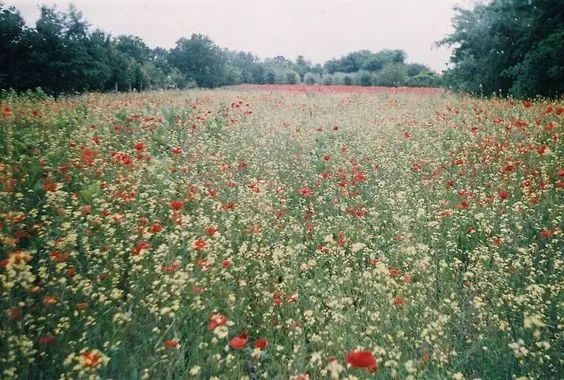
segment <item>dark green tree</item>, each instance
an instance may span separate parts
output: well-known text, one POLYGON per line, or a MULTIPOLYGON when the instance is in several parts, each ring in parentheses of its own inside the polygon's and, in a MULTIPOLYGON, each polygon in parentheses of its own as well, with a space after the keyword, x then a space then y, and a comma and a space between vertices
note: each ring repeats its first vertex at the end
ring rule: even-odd
POLYGON ((182 38, 177 41, 176 46, 170 53, 169 60, 172 66, 176 67, 188 77, 194 80, 199 87, 213 88, 222 85, 224 81, 224 70, 225 58, 223 53, 219 47, 208 37, 200 34, 193 34, 190 39, 182 38))
POLYGON ((564 22, 564 2, 557 0, 493 0, 486 4, 478 4, 472 9, 456 8, 456 15, 453 20, 454 32, 438 43, 454 47, 451 59, 454 67, 445 74, 446 83, 456 89, 484 95, 489 95, 495 93, 520 97, 532 97, 537 95, 556 96, 564 93, 564 56, 563 52, 564 22))

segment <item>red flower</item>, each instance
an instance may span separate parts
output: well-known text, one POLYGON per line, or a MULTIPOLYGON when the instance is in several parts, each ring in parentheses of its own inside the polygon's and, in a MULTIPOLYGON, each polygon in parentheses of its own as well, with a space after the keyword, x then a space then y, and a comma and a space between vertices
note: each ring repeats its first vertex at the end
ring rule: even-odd
POLYGON ((153 223, 150 228, 150 232, 155 233, 161 232, 162 230, 162 226, 158 223, 153 223))
POLYGON ((144 143, 140 142, 139 142, 135 144, 134 147, 138 152, 142 152, 146 148, 144 143))
POLYGON ((268 346, 268 342, 264 339, 260 338, 255 341, 255 348, 257 348, 261 350, 263 350, 268 346))
POLYGON ((173 210, 177 211, 183 208, 184 206, 184 202, 180 200, 174 200, 170 202, 170 208, 173 210))
POLYGON ((498 195, 501 200, 507 200, 509 197, 509 193, 507 191, 501 190, 502 191, 498 191, 498 195))
POLYGON ((371 351, 353 351, 355 352, 348 353, 344 361, 351 366, 357 368, 365 368, 369 370, 369 371, 373 373, 377 371, 377 364, 376 359, 371 351))
POLYGON ((162 266, 162 270, 164 273, 168 273, 168 274, 176 272, 180 267, 180 262, 176 261, 169 265, 162 266))
POLYGON ((211 227, 207 227, 205 233, 209 236, 213 236, 218 230, 216 226, 209 226, 211 227))
POLYGON ((214 314, 210 317, 210 321, 207 327, 211 330, 215 330, 217 327, 226 325, 229 321, 227 317, 221 314, 214 314))
POLYGON ((48 345, 54 342, 55 341, 55 337, 51 335, 44 335, 39 338, 38 343, 41 345, 48 345))
POLYGON ((101 363, 101 355, 98 354, 94 352, 88 351, 87 351, 83 353, 82 352, 81 356, 84 365, 88 367, 92 367, 93 368, 99 366, 101 363))
POLYGON ((50 296, 45 296, 43 300, 43 304, 46 306, 52 305, 57 303, 58 301, 57 297, 49 295, 50 296))
POLYGON ((182 153, 182 148, 180 147, 173 147, 171 151, 172 151, 173 154, 177 155, 182 153))
POLYGON ((226 269, 230 267, 232 263, 230 259, 226 259, 222 261, 222 267, 226 269))
POLYGON ((540 232, 540 237, 543 239, 548 239, 553 237, 554 236, 554 232, 551 230, 544 230, 540 232))
POLYGON ((142 240, 137 243, 137 244, 132 250, 132 255, 134 255, 135 256, 140 254, 142 250, 147 250, 151 248, 151 245, 147 242, 142 240))
POLYGON ((307 198, 313 195, 313 191, 309 188, 302 188, 298 190, 299 194, 303 196, 305 198, 307 198))
POLYGON ((246 332, 241 334, 233 338, 229 341, 229 344, 232 348, 237 349, 242 349, 246 346, 248 339, 246 332))
POLYGON ((403 306, 407 304, 407 302, 404 297, 399 296, 395 296, 393 300, 393 304, 397 306, 403 306))
POLYGON ((80 303, 77 303, 75 307, 76 310, 79 311, 85 310, 88 306, 88 304, 84 302, 80 303))
POLYGON ((58 251, 53 251, 50 255, 51 258, 58 263, 60 263, 64 262, 68 260, 70 256, 68 254, 64 254, 58 251))
POLYGON ((207 244, 205 240, 201 239, 196 239, 193 243, 192 245, 193 247, 196 251, 200 251, 206 248, 207 246, 207 244))
POLYGON ((170 340, 165 340, 164 343, 165 348, 170 349, 176 349, 179 347, 179 343, 178 340, 174 339, 168 339, 170 340))

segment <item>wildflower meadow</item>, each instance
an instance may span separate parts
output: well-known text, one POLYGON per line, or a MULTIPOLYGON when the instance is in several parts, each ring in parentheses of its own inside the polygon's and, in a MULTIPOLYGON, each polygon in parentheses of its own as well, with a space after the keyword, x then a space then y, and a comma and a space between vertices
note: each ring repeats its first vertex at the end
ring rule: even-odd
POLYGON ((86 95, 57 98, 8 94, 0 102, 0 379, 489 379, 557 379, 563 376, 564 145, 562 141, 564 102, 543 100, 478 99, 434 89, 269 85, 222 89, 86 95))

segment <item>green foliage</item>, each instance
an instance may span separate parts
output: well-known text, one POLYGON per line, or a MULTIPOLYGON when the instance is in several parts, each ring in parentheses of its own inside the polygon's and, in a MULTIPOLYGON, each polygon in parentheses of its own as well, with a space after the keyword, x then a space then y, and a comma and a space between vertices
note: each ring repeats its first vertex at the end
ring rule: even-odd
POLYGON ((453 21, 454 32, 438 43, 441 45, 454 46, 451 62, 455 65, 445 76, 447 84, 453 88, 481 95, 490 95, 496 93, 518 97, 557 96, 564 94, 564 54, 562 54, 562 43, 564 35, 564 2, 557 0, 495 0, 485 4, 478 4, 472 9, 456 8, 456 16, 453 21))
POLYGON ((304 81, 303 79, 304 84, 311 85, 317 84, 320 83, 321 79, 319 75, 311 72, 307 72, 304 76, 304 81))
POLYGON ((193 79, 199 87, 213 88, 223 84, 225 57, 221 50, 209 37, 199 34, 193 34, 190 39, 182 38, 177 41, 176 46, 170 53, 169 60, 170 64, 178 69, 188 77, 193 79))
MULTIPOLYGON (((0 89, 12 89, 19 91, 41 87, 46 93, 56 95, 95 91, 140 91, 148 89, 184 88, 197 86, 210 88, 244 83, 295 84, 304 82, 307 74, 309 83, 338 84, 351 85, 362 79, 363 85, 372 85, 367 73, 378 73, 390 64, 404 64, 406 54, 401 50, 384 50, 374 53, 369 50, 359 50, 322 64, 313 64, 301 55, 294 61, 282 56, 262 60, 250 53, 221 49, 207 36, 195 33, 189 38, 180 38, 173 49, 149 48, 140 37, 129 35, 111 36, 100 30, 92 31, 80 12, 71 5, 66 12, 52 7, 42 6, 39 18, 34 27, 27 27, 17 9, 0 5, 0 89)), ((408 65, 408 76, 416 76, 424 69, 424 65, 408 65)), ((545 55, 529 57, 529 61, 535 63, 545 55)))
POLYGON ((363 70, 359 72, 357 76, 357 84, 361 86, 368 86, 372 85, 372 76, 370 72, 363 70))
POLYGON ((381 86, 395 87, 404 85, 408 78, 407 74, 406 65, 399 63, 390 63, 381 70, 375 74, 374 79, 374 84, 381 86))
POLYGON ((426 71, 422 71, 422 72, 414 76, 408 78, 405 82, 405 86, 414 87, 439 87, 441 84, 441 80, 439 76, 432 72, 426 71))

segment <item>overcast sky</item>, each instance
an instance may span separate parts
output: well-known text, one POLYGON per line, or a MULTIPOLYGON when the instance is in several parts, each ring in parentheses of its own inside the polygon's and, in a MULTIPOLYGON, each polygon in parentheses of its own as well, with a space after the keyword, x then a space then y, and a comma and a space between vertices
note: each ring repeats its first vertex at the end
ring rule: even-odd
POLYGON ((377 51, 381 49, 403 49, 408 55, 408 61, 423 63, 440 72, 444 69, 450 55, 448 49, 435 47, 434 43, 452 31, 451 22, 454 5, 469 7, 473 0, 77 0, 73 1, 55 0, 1 0, 7 5, 15 5, 20 11, 28 24, 33 25, 39 16, 38 6, 42 4, 55 5, 64 11, 70 3, 74 3, 91 25, 113 35, 130 34, 139 36, 151 47, 172 48, 178 38, 196 33, 206 34, 220 46, 235 50, 250 51, 261 58, 281 55, 293 59, 301 54, 314 63, 321 63, 333 57, 337 58, 349 52, 362 49, 377 51))

